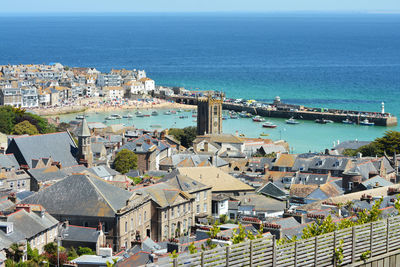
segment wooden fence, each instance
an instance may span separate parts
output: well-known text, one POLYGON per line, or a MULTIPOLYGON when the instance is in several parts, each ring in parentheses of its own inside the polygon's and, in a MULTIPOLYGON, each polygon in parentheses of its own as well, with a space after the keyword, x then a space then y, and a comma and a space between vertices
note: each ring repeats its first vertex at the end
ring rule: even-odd
POLYGON ((314 266, 336 266, 335 251, 342 250, 343 260, 341 266, 352 264, 359 265, 362 260, 362 255, 368 258, 374 257, 393 252, 400 249, 400 216, 395 216, 390 218, 337 231, 323 235, 282 245, 276 245, 275 238, 270 237, 252 240, 242 243, 214 249, 194 254, 182 255, 175 259, 171 259, 169 263, 162 266, 211 266, 215 267, 220 266, 267 266, 278 267, 293 266, 297 267, 314 266))

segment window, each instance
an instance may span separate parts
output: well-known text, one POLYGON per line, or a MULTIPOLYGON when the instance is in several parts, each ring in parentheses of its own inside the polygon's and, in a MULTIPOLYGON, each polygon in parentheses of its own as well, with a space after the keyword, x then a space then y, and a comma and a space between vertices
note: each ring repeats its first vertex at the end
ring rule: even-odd
POLYGON ((13 188, 14 184, 13 182, 10 182, 10 188, 13 188))
POLYGON ((183 228, 186 229, 187 220, 185 219, 183 222, 183 228))
POLYGON ((183 211, 185 214, 186 210, 186 202, 183 206, 183 211))
POLYGON ((125 232, 129 231, 128 230, 128 222, 125 222, 125 232))
POLYGON ((144 221, 148 220, 147 219, 147 213, 148 212, 144 211, 144 221))
POLYGON ((190 211, 191 207, 191 203, 188 203, 188 211, 190 211))
POLYGON ((167 211, 164 211, 164 219, 167 219, 167 211))
POLYGON ((44 235, 41 235, 41 243, 44 243, 44 235))
POLYGON ((353 189, 353 182, 349 182, 348 185, 348 189, 351 190, 353 189))
POLYGON ((196 201, 199 201, 200 197, 200 194, 198 193, 196 193, 196 201))
POLYGON ((133 218, 131 218, 131 230, 133 230, 133 226, 134 222, 133 224, 133 218))
POLYGON ((177 214, 181 214, 182 212, 182 206, 184 205, 180 205, 179 208, 179 213, 177 214))
POLYGON ((200 213, 200 205, 197 205, 196 208, 196 213, 200 213))
POLYGON ((139 214, 139 225, 141 225, 141 222, 142 218, 141 214, 139 214))
POLYGON ((204 191, 203 195, 204 193, 204 198, 206 201, 207 197, 207 191, 204 191))
POLYGON ((207 210, 207 203, 204 203, 203 209, 203 213, 204 211, 206 214, 207 210))
POLYGON ((174 218, 174 208, 172 208, 171 211, 171 217, 174 218))

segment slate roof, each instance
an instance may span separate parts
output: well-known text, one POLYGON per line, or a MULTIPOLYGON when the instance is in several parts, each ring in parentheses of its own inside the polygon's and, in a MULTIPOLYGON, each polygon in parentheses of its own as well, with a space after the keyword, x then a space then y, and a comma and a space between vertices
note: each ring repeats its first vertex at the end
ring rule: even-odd
POLYGON ((77 226, 73 225, 69 225, 64 231, 65 236, 63 239, 63 241, 86 242, 97 243, 100 233, 96 228, 77 226))
POLYGON ((86 216, 111 217, 115 217, 116 212, 120 209, 126 206, 126 202, 132 195, 132 193, 114 186, 106 182, 99 178, 93 177, 90 175, 76 174, 63 179, 55 184, 40 191, 22 201, 24 203, 41 204, 50 214, 86 216))
POLYGON ((274 166, 281 167, 291 167, 294 165, 297 155, 293 154, 280 154, 279 158, 274 162, 274 166))
POLYGON ((85 120, 87 119, 83 118, 81 123, 77 131, 77 136, 80 137, 89 137, 91 136, 87 121, 85 120))
POLYGON ((0 169, 3 168, 10 168, 19 169, 19 165, 17 160, 16 160, 14 155, 12 154, 0 154, 0 169))
POLYGON ((273 183, 274 182, 268 182, 262 186, 256 191, 259 193, 268 196, 283 200, 286 199, 286 195, 285 191, 284 191, 273 183))
POLYGON ((120 173, 106 166, 100 165, 102 166, 95 166, 88 169, 88 171, 89 171, 101 178, 105 178, 110 176, 114 176, 120 174, 120 173))
POLYGON ((23 209, 21 209, 7 216, 7 222, 13 222, 14 231, 21 233, 25 238, 31 238, 40 233, 44 231, 57 225, 59 221, 46 212, 45 211, 43 217, 42 217, 34 211, 28 212, 23 209))
POLYGON ((43 182, 54 181, 60 180, 72 174, 73 173, 78 173, 83 171, 87 169, 85 166, 81 165, 76 165, 74 166, 67 167, 60 169, 55 166, 45 167, 47 168, 33 169, 29 169, 27 170, 30 176, 39 182, 43 182))
POLYGON ((269 211, 283 211, 286 207, 286 202, 284 201, 280 201, 273 198, 270 198, 263 195, 253 194, 249 194, 245 195, 234 197, 240 201, 240 207, 248 205, 253 205, 255 210, 258 211, 268 212, 269 211))
POLYGON ((61 163, 64 167, 76 165, 78 164, 74 156, 77 152, 77 147, 74 141, 71 137, 68 132, 61 132, 57 133, 30 136, 14 137, 10 143, 6 153, 14 153, 20 164, 26 164, 32 169, 32 159, 50 158, 61 163))
POLYGON ((171 206, 179 195, 183 195, 184 198, 191 199, 191 196, 183 191, 180 190, 169 185, 165 183, 157 183, 159 184, 154 184, 149 186, 143 187, 138 187, 133 189, 133 192, 139 192, 143 194, 144 195, 149 195, 155 203, 157 203, 161 208, 171 206))
POLYGON ((123 149, 127 149, 132 151, 136 153, 147 153, 156 149, 157 150, 157 154, 164 150, 169 148, 170 147, 166 142, 155 139, 148 135, 143 135, 123 145, 118 151, 122 150, 123 149))
POLYGON ((298 197, 305 198, 310 194, 316 189, 319 187, 316 185, 310 185, 296 184, 292 184, 290 188, 290 196, 294 196, 298 197))
POLYGON ((366 189, 371 189, 377 187, 388 186, 393 185, 393 183, 379 176, 375 176, 375 177, 369 179, 361 183, 366 189))
POLYGON ((210 189, 211 187, 203 184, 197 181, 192 179, 187 176, 178 174, 174 176, 160 179, 159 182, 164 182, 169 185, 180 190, 185 191, 189 193, 191 193, 206 189, 210 189))
POLYGON ((365 141, 351 140, 347 140, 349 141, 344 141, 332 148, 335 150, 337 150, 341 153, 346 149, 351 149, 355 150, 361 147, 362 146, 367 145, 372 142, 370 141, 365 141))

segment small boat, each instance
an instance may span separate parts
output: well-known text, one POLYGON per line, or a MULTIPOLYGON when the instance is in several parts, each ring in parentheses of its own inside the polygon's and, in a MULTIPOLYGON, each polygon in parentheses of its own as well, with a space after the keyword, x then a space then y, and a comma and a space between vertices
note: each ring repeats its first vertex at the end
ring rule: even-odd
POLYGON ((150 117, 152 115, 148 114, 143 114, 143 117, 150 117))
POLYGON ((194 114, 191 116, 196 118, 197 116, 197 114, 194 114))
POLYGON ((115 120, 116 118, 112 116, 109 116, 104 119, 106 120, 115 120))
POLYGON ((179 116, 180 119, 184 119, 189 117, 188 116, 179 116))
POLYGON ((236 115, 232 115, 231 114, 230 119, 238 119, 238 116, 236 115))
POLYGON ((240 134, 239 137, 245 137, 245 134, 240 134))
POLYGON ((297 122, 293 117, 287 120, 286 121, 287 124, 293 124, 291 125, 299 124, 298 120, 297 122))
POLYGON ((172 113, 170 114, 176 114, 178 112, 174 110, 169 111, 172 113))
POLYGON ((122 117, 118 114, 113 114, 109 116, 112 117, 116 119, 121 119, 122 117))
POLYGON ((333 123, 333 121, 331 120, 320 119, 316 119, 315 122, 317 123, 324 124, 329 123, 333 123))
POLYGON ((152 125, 149 126, 152 128, 160 128, 163 126, 156 124, 152 125))
POLYGON ((261 133, 260 136, 269 136, 269 134, 265 133, 261 133))
POLYGON ((153 116, 157 116, 160 114, 156 111, 154 111, 150 114, 153 116))
POLYGON ((367 126, 374 126, 374 122, 369 122, 369 120, 367 119, 365 119, 359 123, 360 125, 367 126))
POLYGON ((173 114, 169 111, 167 111, 163 113, 165 114, 163 115, 169 115, 173 114))
POLYGON ((257 115, 258 116, 253 117, 253 119, 251 119, 255 122, 261 122, 265 121, 265 119, 257 115))
POLYGON ((222 120, 226 120, 230 117, 227 116, 224 116, 223 115, 222 120))
MULTIPOLYGON (((184 111, 181 109, 180 108, 177 112, 181 113, 182 112, 184 111)), ((176 112, 175 111, 175 113, 176 113, 176 112)))
POLYGON ((137 117, 144 117, 144 114, 140 113, 135 116, 137 117))
POLYGON ((264 123, 263 123, 262 127, 267 128, 275 128, 278 126, 270 122, 266 122, 264 123))
POLYGON ((136 110, 135 115, 139 115, 143 113, 141 111, 137 111, 136 110))
POLYGON ((252 115, 249 113, 247 113, 243 111, 244 112, 239 113, 239 116, 242 118, 250 118, 252 115))
POLYGON ((83 119, 88 116, 83 115, 77 115, 76 118, 77 119, 83 120, 83 119))
POLYGON ((126 114, 121 117, 125 118, 130 118, 134 117, 130 114, 126 114))
POLYGON ((343 119, 342 123, 347 124, 354 124, 354 122, 348 119, 344 120, 343 119))

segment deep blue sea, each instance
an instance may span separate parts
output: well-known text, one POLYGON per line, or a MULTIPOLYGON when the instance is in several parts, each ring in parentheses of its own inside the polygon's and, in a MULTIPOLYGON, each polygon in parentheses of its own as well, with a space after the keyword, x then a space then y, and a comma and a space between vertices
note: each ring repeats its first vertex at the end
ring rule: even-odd
MULTIPOLYGON (((102 71, 108 71, 112 68, 144 68, 157 84, 183 86, 187 88, 213 89, 225 91, 228 97, 237 97, 272 100, 278 94, 284 102, 320 107, 329 107, 373 111, 380 111, 380 102, 385 101, 386 110, 400 117, 400 15, 387 14, 209 14, 153 14, 77 15, 49 16, 0 16, 0 64, 39 63, 59 62, 69 66, 92 66, 102 71)), ((330 125, 317 125, 312 122, 305 122, 295 127, 286 126, 283 122, 279 129, 269 130, 272 138, 283 138, 289 141, 295 152, 320 150, 332 146, 332 141, 349 139, 370 140, 383 134, 385 130, 399 128, 348 126, 338 124, 330 125)), ((224 128, 227 132, 242 131, 251 136, 256 136, 264 130, 249 123, 241 123, 233 120, 225 122, 224 128)))

